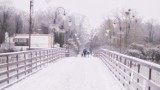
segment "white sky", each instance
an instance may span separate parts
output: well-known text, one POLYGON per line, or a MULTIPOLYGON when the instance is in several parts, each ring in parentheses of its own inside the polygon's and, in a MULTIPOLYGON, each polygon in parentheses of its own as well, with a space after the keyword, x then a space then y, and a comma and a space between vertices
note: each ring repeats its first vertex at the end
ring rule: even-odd
MULTIPOLYGON (((103 20, 105 15, 107 16, 111 16, 117 9, 125 9, 127 10, 129 8, 133 9, 137 12, 138 16, 143 17, 143 20, 153 19, 158 20, 159 23, 160 21, 160 0, 34 0, 34 9, 35 11, 41 9, 43 9, 47 7, 59 7, 59 6, 63 7, 69 11, 69 12, 74 13, 74 12, 79 13, 85 15, 89 18, 90 22, 90 24, 94 27, 99 26, 102 21, 103 20)), ((29 1, 31 0, 12 0, 14 3, 15 7, 16 7, 23 10, 28 11, 29 11, 29 1)))

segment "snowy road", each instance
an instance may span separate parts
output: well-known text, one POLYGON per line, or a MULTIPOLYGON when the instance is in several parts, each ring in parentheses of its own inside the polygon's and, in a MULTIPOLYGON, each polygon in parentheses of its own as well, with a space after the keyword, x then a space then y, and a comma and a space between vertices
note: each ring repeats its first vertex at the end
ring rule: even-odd
POLYGON ((4 90, 122 90, 119 85, 115 79, 111 74, 111 73, 101 61, 97 58, 92 58, 94 57, 89 58, 85 58, 77 57, 79 58, 72 57, 70 58, 66 58, 55 63, 50 64, 50 65, 37 73, 14 85, 4 90))

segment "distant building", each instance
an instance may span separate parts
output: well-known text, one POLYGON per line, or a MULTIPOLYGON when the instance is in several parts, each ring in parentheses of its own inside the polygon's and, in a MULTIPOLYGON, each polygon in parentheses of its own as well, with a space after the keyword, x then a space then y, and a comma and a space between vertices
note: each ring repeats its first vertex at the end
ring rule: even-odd
POLYGON ((9 37, 9 33, 7 31, 5 34, 5 42, 4 40, 3 45, 2 43, 0 48, 7 50, 11 48, 13 48, 14 44, 13 41, 13 37, 9 37))
MULTIPOLYGON (((54 37, 50 34, 31 34, 31 48, 52 48, 54 44, 54 37)), ((17 34, 13 37, 13 41, 17 50, 25 50, 29 48, 29 35, 27 34, 17 34)))

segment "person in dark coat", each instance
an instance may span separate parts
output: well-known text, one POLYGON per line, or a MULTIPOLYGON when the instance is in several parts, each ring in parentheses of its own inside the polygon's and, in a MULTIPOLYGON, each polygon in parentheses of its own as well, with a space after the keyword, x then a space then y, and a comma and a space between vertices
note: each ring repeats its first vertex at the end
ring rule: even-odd
POLYGON ((88 49, 87 54, 88 58, 90 53, 88 49))
POLYGON ((84 57, 86 57, 87 51, 88 50, 84 49, 83 52, 84 57))

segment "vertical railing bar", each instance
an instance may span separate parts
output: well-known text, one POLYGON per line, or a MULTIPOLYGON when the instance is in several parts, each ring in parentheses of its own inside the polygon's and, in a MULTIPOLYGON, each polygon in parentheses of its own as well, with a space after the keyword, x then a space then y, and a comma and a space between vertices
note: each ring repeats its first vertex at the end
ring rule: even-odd
POLYGON ((140 64, 138 64, 138 71, 136 72, 140 73, 140 64))
POLYGON ((32 52, 30 52, 30 71, 31 73, 33 68, 32 67, 33 62, 32 61, 32 52))
POLYGON ((52 60, 52 52, 53 51, 49 50, 49 59, 50 59, 49 61, 51 64, 52 60))
POLYGON ((47 66, 48 59, 47 50, 45 50, 45 58, 46 56, 45 62, 47 66))
POLYGON ((8 55, 6 56, 7 60, 6 59, 7 67, 7 82, 9 85, 9 78, 10 80, 9 73, 10 73, 9 70, 9 56, 8 55))
POLYGON ((54 50, 52 48, 52 63, 54 60, 54 50))
POLYGON ((36 71, 38 68, 37 69, 38 60, 38 55, 36 50, 35 54, 36 60, 36 71))
POLYGON ((40 59, 39 57, 40 61, 40 67, 41 69, 42 61, 42 54, 41 56, 42 52, 43 51, 40 51, 39 55, 40 59))
POLYGON ((126 65, 126 57, 124 60, 124 65, 126 65))
POLYGON ((151 80, 152 70, 153 69, 149 68, 149 80, 151 80))
MULTIPOLYGON (((152 70, 153 69, 149 68, 149 75, 148 79, 151 80, 152 78, 152 70)), ((151 90, 150 84, 148 87, 148 90, 151 90)))
POLYGON ((27 65, 26 61, 27 63, 26 58, 26 53, 24 53, 24 57, 25 63, 24 61, 25 67, 25 76, 26 74, 26 70, 27 68, 26 63, 27 65))
POLYGON ((17 66, 16 64, 17 68, 17 79, 19 79, 19 65, 18 54, 16 54, 16 58, 17 66))
POLYGON ((44 57, 43 61, 44 63, 44 67, 46 64, 46 51, 44 49, 44 53, 43 51, 44 55, 44 57))
POLYGON ((49 63, 49 50, 47 50, 47 66, 49 63))

